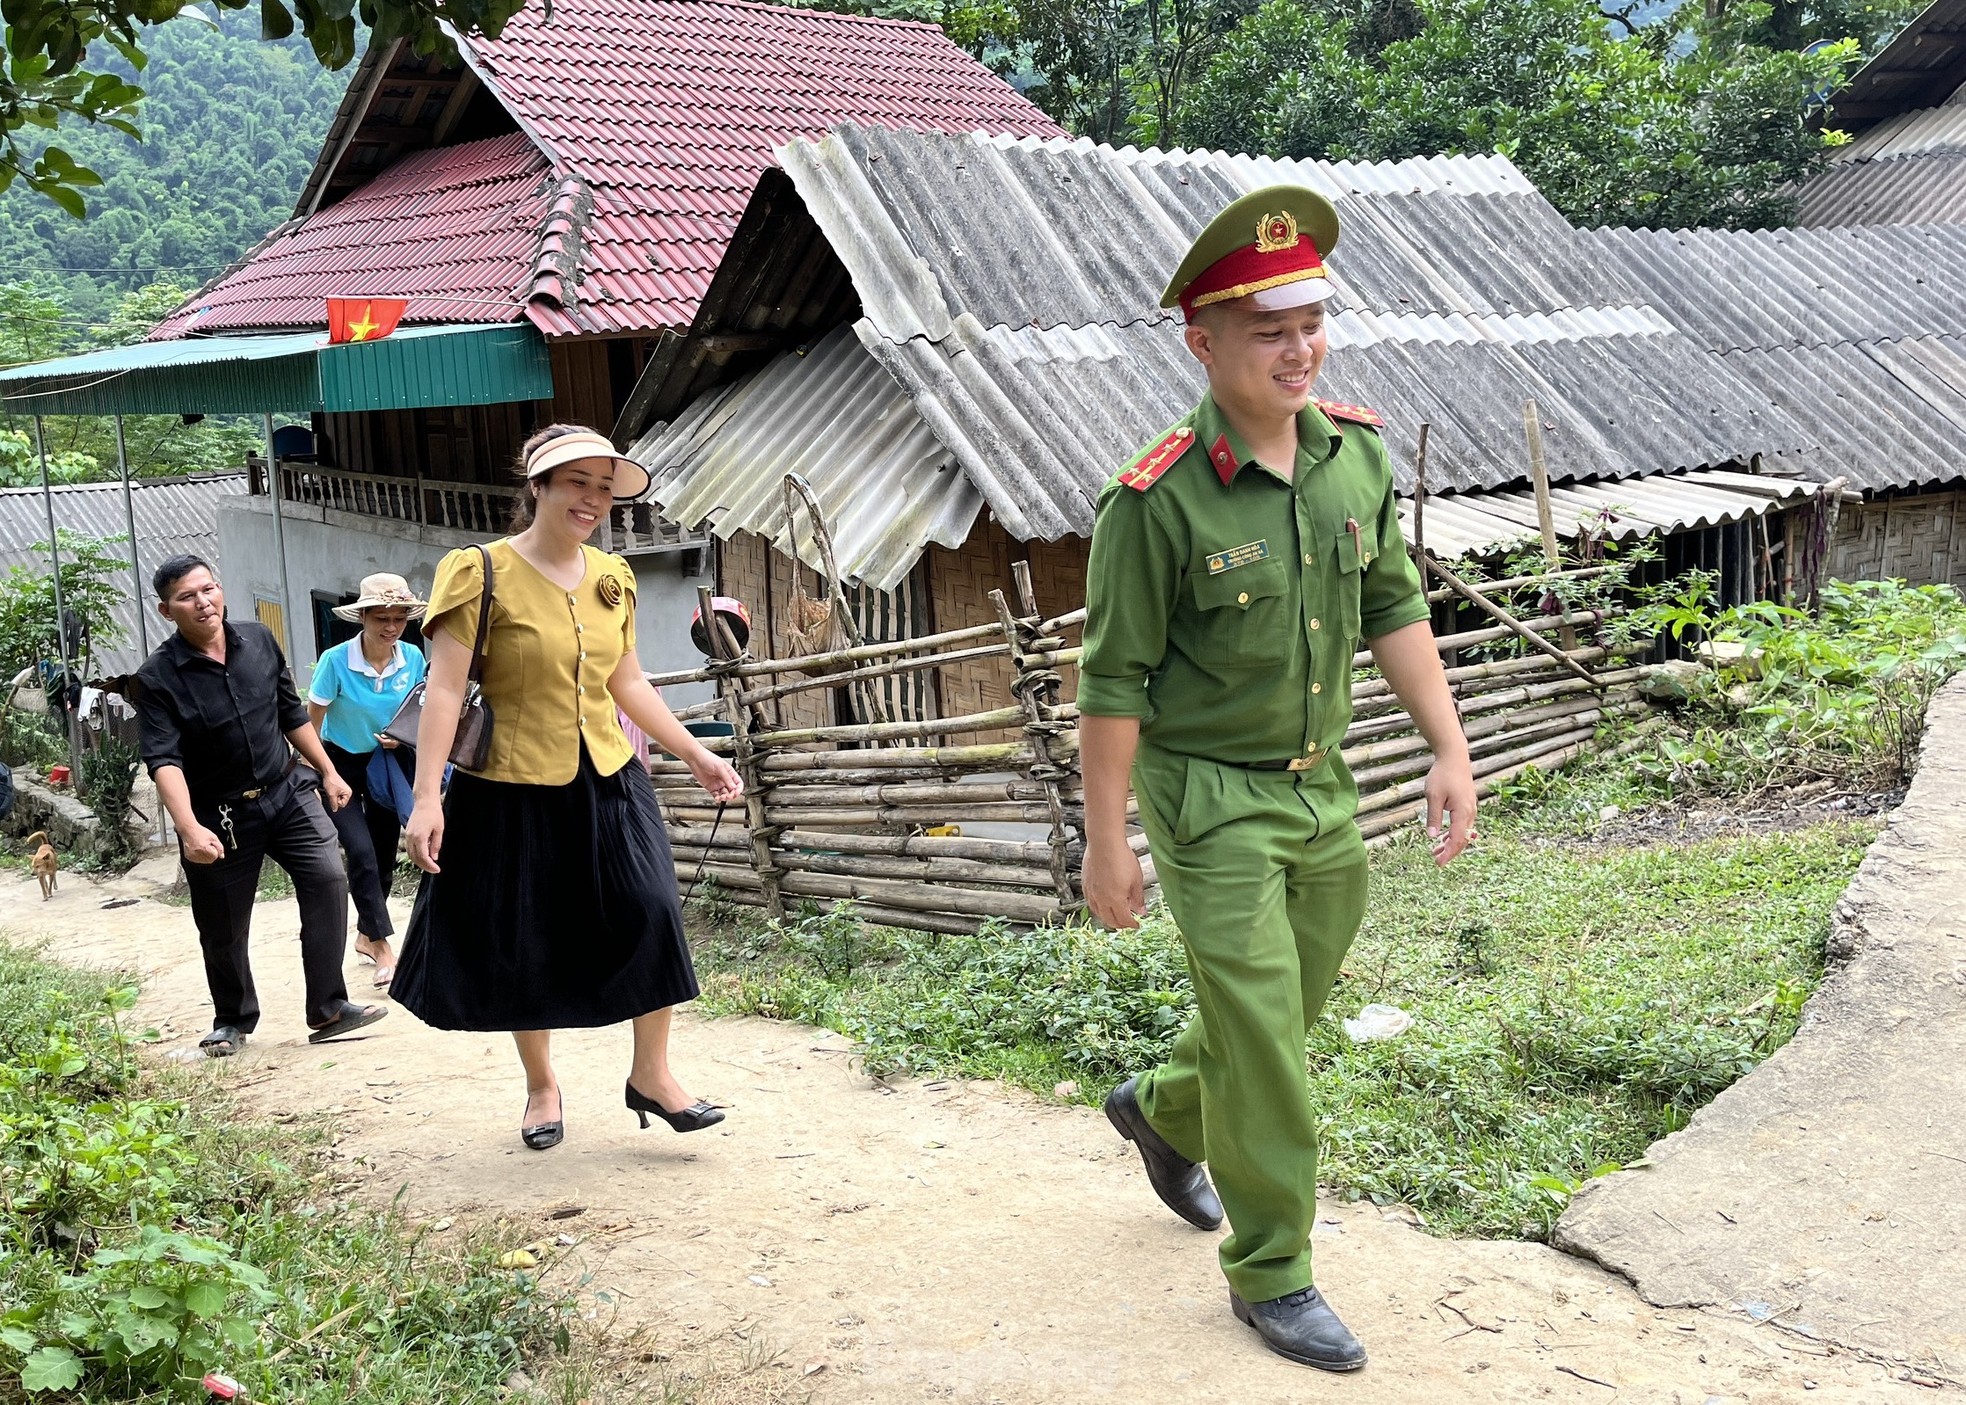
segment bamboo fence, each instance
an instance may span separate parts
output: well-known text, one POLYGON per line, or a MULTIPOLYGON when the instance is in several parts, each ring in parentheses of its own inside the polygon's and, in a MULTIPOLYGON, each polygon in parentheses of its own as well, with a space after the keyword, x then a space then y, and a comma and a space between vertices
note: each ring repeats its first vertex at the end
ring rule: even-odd
MULTIPOLYGON (((1084 910, 1076 872, 1085 843, 1076 707, 1062 700, 1060 668, 1079 658, 1062 633, 1085 619, 1083 609, 1048 620, 1040 611, 1026 566, 1013 567, 1014 609, 1003 591, 991 592, 998 623, 894 642, 865 644, 785 659, 750 659, 725 635, 712 637, 720 655, 701 669, 655 676, 657 686, 709 681, 718 696, 678 715, 727 721, 734 735, 706 743, 732 759, 747 787, 742 804, 720 812, 677 760, 658 757, 651 766, 680 874, 715 884, 722 897, 784 918, 805 904, 824 910, 849 902, 866 921, 932 932, 969 933, 996 918, 1018 928, 1058 922, 1084 910), (845 689, 857 697, 870 679, 994 656, 1011 669, 1013 705, 963 716, 794 728, 770 723, 763 704, 802 692, 845 689), (1010 824, 1016 838, 983 838, 962 830, 1010 824)), ((1430 598, 1464 600, 1490 623, 1436 637, 1466 730, 1479 792, 1488 796, 1532 767, 1548 771, 1594 751, 1603 724, 1643 714, 1638 669, 1601 641, 1605 616, 1589 609, 1517 619, 1491 596, 1594 572, 1561 570, 1477 589, 1421 554, 1447 585, 1430 598), (1522 656, 1461 663, 1464 654, 1508 639, 1529 650, 1522 656)), ((1354 687, 1355 715, 1341 751, 1360 788, 1359 824, 1369 843, 1385 843, 1422 813, 1430 751, 1388 686, 1376 677, 1354 687)), ((1151 886, 1155 876, 1145 837, 1132 838, 1151 886)))

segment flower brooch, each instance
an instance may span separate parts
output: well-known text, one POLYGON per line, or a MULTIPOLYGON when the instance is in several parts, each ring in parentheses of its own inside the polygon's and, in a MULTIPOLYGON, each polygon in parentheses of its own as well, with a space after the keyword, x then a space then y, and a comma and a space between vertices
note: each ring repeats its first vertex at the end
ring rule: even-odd
POLYGON ((597 583, 597 592, 602 602, 611 608, 619 605, 623 598, 623 586, 614 574, 602 574, 597 583))

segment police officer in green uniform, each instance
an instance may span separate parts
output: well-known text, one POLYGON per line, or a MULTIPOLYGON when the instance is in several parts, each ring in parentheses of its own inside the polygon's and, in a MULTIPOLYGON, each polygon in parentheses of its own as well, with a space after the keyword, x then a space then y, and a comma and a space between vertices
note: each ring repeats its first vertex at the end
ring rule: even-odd
POLYGON ((1206 369, 1210 389, 1196 408, 1105 486, 1096 508, 1079 697, 1087 824, 1084 889, 1093 916, 1112 927, 1132 927, 1143 908, 1143 872, 1125 837, 1129 777, 1165 898, 1186 944, 1199 1012, 1163 1065, 1115 1088, 1105 1108, 1119 1132, 1139 1147, 1153 1188, 1174 1212, 1204 1230, 1231 1225, 1219 1252, 1233 1310, 1275 1353, 1336 1372, 1363 1366, 1364 1350, 1311 1282, 1318 1121, 1309 1100, 1305 1042, 1364 914, 1368 859, 1354 819, 1358 792, 1338 749, 1351 716, 1350 673, 1361 640, 1435 754, 1426 787, 1428 831, 1443 865, 1468 843, 1476 805, 1468 750, 1430 631, 1422 584, 1402 538, 1388 458, 1371 411, 1311 399, 1325 353, 1326 258, 1338 239, 1332 204, 1312 190, 1282 185, 1238 198, 1203 231, 1172 278, 1161 305, 1183 307, 1188 348, 1206 369))

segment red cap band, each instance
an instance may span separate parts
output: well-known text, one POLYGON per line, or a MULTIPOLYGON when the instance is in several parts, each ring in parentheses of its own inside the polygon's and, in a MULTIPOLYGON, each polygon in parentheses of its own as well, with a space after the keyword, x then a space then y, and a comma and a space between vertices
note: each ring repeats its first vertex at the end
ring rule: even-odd
POLYGON ((1188 321, 1197 309, 1306 279, 1326 277, 1323 260, 1309 235, 1299 235, 1293 244, 1265 251, 1259 244, 1245 245, 1216 261, 1195 278, 1181 294, 1181 305, 1188 321))

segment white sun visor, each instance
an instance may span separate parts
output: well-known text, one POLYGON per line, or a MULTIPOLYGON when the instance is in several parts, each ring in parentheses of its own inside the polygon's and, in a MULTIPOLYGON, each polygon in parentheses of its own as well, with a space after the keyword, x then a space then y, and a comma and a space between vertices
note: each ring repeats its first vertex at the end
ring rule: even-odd
POLYGON ((1331 296, 1335 290, 1327 278, 1306 278, 1249 294, 1247 305, 1262 311, 1286 310, 1323 301, 1331 296))

